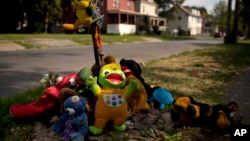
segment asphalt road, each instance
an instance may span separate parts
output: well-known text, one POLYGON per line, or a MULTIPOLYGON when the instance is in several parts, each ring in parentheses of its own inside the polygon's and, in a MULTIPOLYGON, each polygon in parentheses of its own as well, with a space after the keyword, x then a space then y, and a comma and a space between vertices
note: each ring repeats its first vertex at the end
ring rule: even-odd
MULTIPOLYGON (((52 71, 59 74, 77 73, 82 67, 91 67, 94 62, 93 50, 92 46, 87 46, 85 47, 52 48, 48 49, 26 50, 20 51, 0 52, 0 97, 2 98, 10 96, 18 93, 22 93, 28 90, 40 85, 39 81, 45 73, 52 71)), ((117 64, 121 58, 133 59, 139 62, 146 62, 148 61, 167 57, 171 55, 186 51, 202 48, 223 42, 222 40, 214 39, 207 39, 205 40, 196 40, 176 41, 145 43, 120 44, 110 45, 104 45, 102 54, 107 55, 112 55, 116 57, 117 64)))

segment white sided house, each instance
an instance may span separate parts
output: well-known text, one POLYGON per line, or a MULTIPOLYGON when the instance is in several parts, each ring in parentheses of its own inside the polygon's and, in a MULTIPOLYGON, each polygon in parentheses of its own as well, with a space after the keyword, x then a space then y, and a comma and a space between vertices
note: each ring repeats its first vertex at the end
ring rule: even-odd
POLYGON ((104 13, 104 25, 106 25, 106 30, 108 34, 118 34, 122 35, 127 34, 134 34, 140 30, 149 31, 154 29, 152 28, 157 26, 157 27, 165 30, 166 28, 166 18, 162 18, 158 16, 157 10, 158 6, 154 1, 155 0, 103 0, 104 2, 103 1, 102 13, 104 13))
POLYGON ((158 4, 153 0, 136 0, 136 8, 135 8, 138 13, 139 11, 139 14, 137 18, 137 31, 142 29, 143 28, 145 28, 141 30, 153 30, 153 27, 158 27, 160 31, 161 30, 166 30, 166 25, 167 23, 166 18, 159 17, 158 14, 157 9, 158 11, 158 4))
POLYGON ((178 6, 179 11, 178 9, 174 14, 175 18, 175 20, 169 20, 168 23, 169 28, 174 29, 189 31, 190 31, 190 35, 197 35, 202 33, 202 17, 200 11, 196 9, 192 8, 185 7, 181 6, 178 6))

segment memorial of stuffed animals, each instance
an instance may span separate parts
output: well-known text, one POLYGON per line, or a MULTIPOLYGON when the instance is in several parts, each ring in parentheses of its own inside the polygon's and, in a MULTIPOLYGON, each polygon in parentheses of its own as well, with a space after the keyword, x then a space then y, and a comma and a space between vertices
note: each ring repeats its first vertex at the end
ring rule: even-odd
POLYGON ((142 73, 143 70, 141 64, 135 60, 124 58, 116 61, 115 54, 102 54, 101 25, 100 21, 103 16, 97 12, 96 4, 92 1, 86 0, 73 0, 72 5, 77 17, 75 24, 63 24, 64 30, 76 30, 80 27, 88 28, 92 35, 93 45, 93 57, 96 59, 92 66, 82 68, 78 72, 61 76, 53 75, 53 73, 47 74, 41 81, 44 85, 45 89, 41 97, 32 103, 22 104, 15 104, 11 106, 9 110, 12 117, 18 119, 34 119, 41 116, 45 121, 50 121, 53 131, 63 140, 69 141, 71 140, 80 141, 87 140, 89 136, 96 136, 105 134, 107 130, 122 132, 128 131, 133 123, 132 117, 140 113, 146 114, 150 111, 155 109, 160 115, 162 111, 168 110, 171 117, 171 121, 175 126, 175 128, 182 128, 188 126, 208 127, 215 131, 227 131, 234 123, 237 118, 237 112, 239 108, 239 104, 233 101, 228 103, 227 105, 219 104, 212 106, 208 104, 200 102, 189 96, 185 96, 174 98, 173 94, 168 89, 161 86, 153 86, 143 78, 142 73))

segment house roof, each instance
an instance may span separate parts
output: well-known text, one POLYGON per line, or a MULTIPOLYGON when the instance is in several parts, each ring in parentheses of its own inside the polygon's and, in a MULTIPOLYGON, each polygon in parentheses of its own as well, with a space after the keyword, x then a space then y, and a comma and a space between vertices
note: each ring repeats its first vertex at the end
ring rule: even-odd
POLYGON ((178 6, 179 8, 180 9, 187 14, 191 16, 197 17, 201 17, 201 15, 196 15, 192 13, 190 8, 187 8, 183 6, 180 5, 178 6))

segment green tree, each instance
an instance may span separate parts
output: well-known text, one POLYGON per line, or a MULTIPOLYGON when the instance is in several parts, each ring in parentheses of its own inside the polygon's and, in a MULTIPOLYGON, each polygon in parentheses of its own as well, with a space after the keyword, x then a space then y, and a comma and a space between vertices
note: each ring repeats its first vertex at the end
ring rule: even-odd
MULTIPOLYGON (((43 31, 47 33, 49 29, 49 25, 53 25, 57 23, 60 23, 62 19, 62 13, 61 0, 40 0, 35 3, 36 11, 37 12, 40 14, 43 20, 42 25, 40 25, 42 29, 41 31, 43 31), (43 25, 43 29, 42 27, 43 25)), ((38 24, 37 22, 36 24, 38 24)))
POLYGON ((174 19, 175 17, 174 18, 173 14, 177 9, 177 7, 175 6, 183 4, 186 1, 184 0, 155 0, 155 1, 159 6, 159 16, 164 17, 166 17, 168 19, 174 19))
POLYGON ((48 32, 49 28, 49 26, 58 23, 60 23, 62 18, 62 12, 61 1, 63 0, 23 0, 24 10, 27 13, 28 27, 29 32, 33 33, 36 32, 48 32))
POLYGON ((211 14, 213 18, 214 23, 218 28, 218 30, 224 32, 226 31, 227 15, 227 4, 225 0, 221 0, 217 3, 216 3, 213 9, 211 14))

